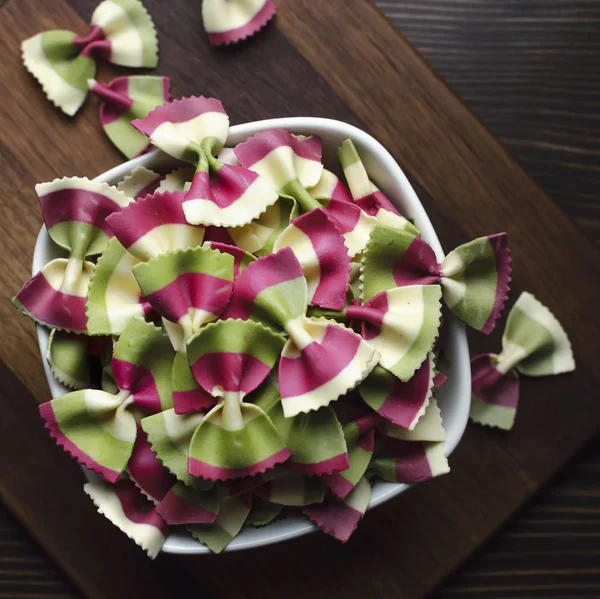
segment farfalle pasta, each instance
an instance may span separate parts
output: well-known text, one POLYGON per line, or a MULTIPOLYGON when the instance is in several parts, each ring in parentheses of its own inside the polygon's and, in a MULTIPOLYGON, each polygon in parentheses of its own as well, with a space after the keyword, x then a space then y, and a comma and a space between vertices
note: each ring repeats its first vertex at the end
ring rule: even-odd
POLYGON ((230 165, 218 159, 217 155, 223 147, 228 135, 229 118, 219 100, 200 97, 192 97, 169 103, 155 109, 146 118, 133 121, 133 126, 149 138, 152 143, 173 157, 193 164, 196 170, 190 188, 186 191, 182 206, 187 221, 192 224, 212 225, 233 227, 244 225, 260 215, 277 200, 277 195, 267 182, 254 172, 242 167, 230 165))
POLYGON ((519 374, 534 377, 556 375, 573 371, 575 364, 570 342, 564 329, 550 310, 529 293, 523 292, 509 313, 502 341, 502 350, 500 354, 482 354, 472 358, 472 400, 470 418, 477 423, 509 430, 513 426, 519 399, 519 374))
POLYGON ((22 57, 25 67, 39 82, 48 98, 67 115, 73 116, 85 101, 88 91, 88 80, 95 78, 96 59, 102 59, 120 66, 154 68, 158 62, 158 43, 155 28, 150 15, 139 0, 104 0, 97 7, 92 15, 90 32, 83 36, 69 31, 61 30, 49 31, 35 35, 22 43, 22 57))
POLYGON ((369 300, 378 294, 388 290, 409 285, 422 284, 426 285, 437 284, 441 285, 444 301, 456 316, 475 329, 487 334, 491 332, 502 311, 507 297, 511 272, 506 233, 501 233, 476 239, 457 248, 448 254, 441 264, 437 262, 433 249, 417 235, 378 224, 373 230, 363 256, 361 278, 364 299, 369 300))
MULTIPOLYGON (((289 513, 300 513, 338 540, 347 541, 369 505, 373 481, 413 483, 448 473, 440 387, 451 373, 444 365, 444 341, 440 337, 442 299, 472 327, 489 333, 502 308, 511 276, 505 234, 481 238, 456 249, 440 265, 416 229, 375 186, 351 140, 343 142, 338 153, 349 189, 334 173, 335 164, 323 165, 321 139, 280 129, 265 130, 233 147, 229 139, 229 116, 215 98, 194 97, 167 103, 163 78, 122 77, 105 86, 89 82, 105 102, 102 112, 114 126, 109 136, 129 156, 144 150, 150 142, 175 159, 171 165, 161 160, 160 172, 137 166, 115 188, 76 177, 38 186, 44 219, 51 239, 66 255, 50 262, 16 295, 15 306, 52 330, 46 358, 56 379, 74 390, 39 407, 47 428, 60 446, 103 479, 84 487, 100 511, 154 558, 172 530, 183 529, 214 552, 221 552, 247 526, 266 526, 289 513)), ((509 318, 503 353, 474 359, 473 418, 493 424, 510 388, 514 404, 515 370, 528 374, 547 373, 548 355, 559 355, 553 369, 566 369, 564 344, 550 318, 520 299, 509 318), (536 331, 535 343, 518 331, 536 331)), ((238 16, 261 3, 238 1, 226 3, 238 16)))
POLYGON ((168 77, 135 75, 129 76, 117 77, 107 84, 100 83, 93 79, 88 80, 89 90, 101 99, 99 112, 100 122, 106 134, 113 144, 128 158, 133 158, 145 152, 150 146, 148 139, 131 126, 131 121, 146 117, 152 110, 168 101, 170 97, 170 81, 168 77))
POLYGON ((37 322, 48 327, 81 333, 86 331, 87 323, 85 306, 88 283, 94 271, 94 264, 87 259, 100 254, 112 236, 112 231, 106 223, 107 216, 122 209, 132 200, 111 186, 82 178, 72 177, 36 185, 36 191, 40 200, 42 214, 50 239, 68 254, 68 258, 56 258, 47 264, 25 284, 13 300, 14 305, 37 322))

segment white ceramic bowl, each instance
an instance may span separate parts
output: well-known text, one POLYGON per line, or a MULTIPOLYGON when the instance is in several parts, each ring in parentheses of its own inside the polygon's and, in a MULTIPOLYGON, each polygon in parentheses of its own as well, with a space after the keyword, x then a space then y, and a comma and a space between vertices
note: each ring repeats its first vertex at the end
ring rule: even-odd
MULTIPOLYGON (((343 139, 352 138, 373 181, 406 217, 413 219, 424 240, 433 247, 439 262, 445 257, 440 242, 424 209, 406 176, 390 154, 378 141, 360 129, 340 121, 318 118, 284 118, 249 123, 231 127, 227 146, 234 146, 260 131, 272 128, 284 128, 296 134, 314 134, 322 137, 324 164, 336 164, 336 150, 343 139)), ((470 360, 464 326, 452 317, 448 323, 445 350, 452 366, 447 383, 437 394, 447 435, 446 452, 449 456, 460 441, 467 423, 470 401, 470 360)), ((227 551, 257 547, 304 535, 317 529, 314 525, 299 515, 263 527, 246 529, 228 546, 227 551)), ((156 151, 125 163, 99 176, 97 180, 116 184, 138 166, 161 170, 175 167, 175 161, 160 151, 156 151)), ((168 553, 189 554, 207 553, 208 549, 191 537, 181 533, 171 533, 162 550, 168 553)), ((52 243, 43 226, 36 243, 33 261, 33 274, 61 252, 52 243)), ((408 489, 410 485, 390 483, 381 481, 374 484, 369 508, 373 508, 408 489)), ((48 336, 48 330, 38 326, 37 330, 39 345, 50 390, 53 397, 58 397, 68 391, 53 378, 45 359, 48 336)), ((94 476, 86 471, 88 477, 94 476)))

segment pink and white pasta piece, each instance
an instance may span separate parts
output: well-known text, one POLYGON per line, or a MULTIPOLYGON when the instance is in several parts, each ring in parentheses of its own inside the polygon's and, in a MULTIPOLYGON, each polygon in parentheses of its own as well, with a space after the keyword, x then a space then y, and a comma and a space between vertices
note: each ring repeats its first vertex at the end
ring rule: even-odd
POLYGON ((509 291, 511 268, 506 232, 478 238, 457 248, 448 254, 441 264, 437 263, 433 249, 417 235, 379 225, 371 233, 371 237, 363 256, 363 268, 361 278, 366 300, 388 289, 410 285, 441 285, 443 298, 446 304, 456 316, 475 329, 487 334, 491 332, 503 309, 509 291))
POLYGON ((112 484, 104 482, 93 482, 84 484, 84 491, 92 500, 100 513, 108 519, 146 552, 151 559, 155 558, 159 553, 167 537, 168 527, 164 520, 158 515, 154 506, 131 481, 125 479, 112 484))
POLYGON ((188 467, 189 474, 211 480, 227 480, 259 474, 288 459, 290 452, 267 415, 259 406, 245 402, 244 398, 261 384, 269 374, 280 355, 284 342, 283 338, 263 325, 252 321, 229 320, 210 324, 198 332, 188 344, 188 358, 192 372, 199 385, 218 400, 217 405, 205 415, 195 431, 190 444, 188 467))
POLYGON ((311 505, 303 508, 301 512, 317 525, 324 532, 344 543, 348 541, 368 508, 371 496, 371 487, 366 477, 363 477, 343 502, 337 499, 327 499, 323 503, 311 505))
POLYGON ((264 178, 279 195, 289 196, 295 199, 304 213, 321 206, 319 202, 306 190, 318 184, 323 172, 321 139, 316 136, 307 137, 297 136, 283 129, 272 129, 258 133, 236 147, 235 154, 242 165, 264 178))
POLYGON ((133 121, 133 126, 149 138, 152 143, 175 158, 191 163, 196 169, 190 188, 186 191, 182 205, 186 220, 191 224, 233 227, 245 225, 261 214, 277 200, 278 196, 268 183, 255 173, 243 167, 226 164, 216 157, 227 139, 229 128, 229 118, 220 102, 216 99, 200 97, 190 97, 162 105, 150 113, 146 118, 133 121))
POLYGON ((472 400, 470 418, 477 423, 509 430, 513 426, 519 399, 519 374, 535 377, 556 375, 573 371, 575 366, 571 344, 565 331, 555 316, 531 294, 523 292, 509 313, 502 341, 502 350, 500 354, 481 354, 472 359, 472 400))
POLYGON ((311 195, 320 202, 323 206, 327 206, 328 202, 332 200, 343 201, 349 203, 353 203, 354 201, 348 190, 341 180, 332 172, 324 168, 321 174, 321 177, 316 185, 308 189, 311 195))
POLYGON ((136 414, 154 414, 172 406, 170 379, 173 357, 169 341, 162 330, 149 323, 133 318, 115 345, 111 366, 112 376, 119 392, 115 395, 100 390, 90 389, 75 391, 40 405, 39 410, 51 435, 59 445, 80 463, 101 476, 109 482, 116 482, 124 471, 132 454, 137 435, 136 414))
POLYGON ((202 0, 202 14, 203 24, 211 44, 217 46, 239 42, 255 34, 269 23, 276 13, 276 9, 273 0, 202 0))
POLYGON ((53 242, 68 253, 68 258, 56 258, 47 264, 25 284, 13 300, 13 305, 39 323, 51 328, 63 329, 80 333, 86 332, 87 322, 85 310, 87 288, 94 269, 94 264, 86 259, 101 253, 113 233, 105 222, 107 216, 122 209, 132 200, 113 187, 83 178, 72 177, 36 185, 36 192, 39 196, 42 214, 48 232, 53 242))
POLYGON ((73 116, 85 101, 88 91, 87 81, 95 76, 97 59, 102 59, 120 66, 155 68, 158 63, 158 44, 154 23, 140 0, 105 0, 96 7, 91 19, 91 29, 87 35, 81 36, 69 31, 55 30, 38 34, 22 42, 22 60, 28 71, 37 79, 49 100, 69 116, 73 116))
POLYGON ((318 409, 329 404, 364 380, 375 365, 379 357, 377 351, 359 335, 340 325, 327 321, 320 321, 306 318, 308 303, 308 286, 298 259, 290 248, 284 248, 278 252, 259 259, 248 266, 236 279, 232 299, 222 318, 255 319, 283 329, 289 337, 283 350, 279 365, 279 383, 284 415, 288 417, 318 409))
POLYGON ((274 253, 285 247, 291 248, 302 267, 308 286, 308 304, 340 311, 344 307, 350 276, 350 262, 342 235, 334 222, 323 209, 319 208, 296 219, 278 237, 273 247, 274 253))
POLYGON ((149 139, 131 126, 131 120, 145 118, 150 111, 170 100, 170 81, 168 77, 155 76, 135 75, 118 77, 107 84, 100 83, 93 79, 87 81, 89 89, 102 100, 99 111, 100 122, 106 134, 113 144, 129 159, 139 156, 148 150, 150 146, 149 139))

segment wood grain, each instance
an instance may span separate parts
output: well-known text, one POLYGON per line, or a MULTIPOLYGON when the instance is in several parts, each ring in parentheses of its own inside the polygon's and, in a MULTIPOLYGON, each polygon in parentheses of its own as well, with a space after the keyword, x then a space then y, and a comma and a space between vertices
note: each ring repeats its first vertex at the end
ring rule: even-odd
MULTIPOLYGON (((172 0, 167 11, 159 0, 146 1, 157 22, 161 41, 161 69, 173 77, 176 96, 201 92, 220 96, 236 122, 271 116, 307 114, 337 117, 372 131, 393 151, 414 181, 446 248, 508 223, 516 263, 516 287, 534 290, 557 314, 571 333, 580 367, 574 376, 523 384, 524 403, 511 436, 472 427, 452 459, 453 475, 418 487, 370 514, 349 546, 315 535, 250 554, 238 553, 199 558, 160 557, 153 566, 143 561, 134 571, 142 579, 149 573, 186 582, 200 594, 253 597, 258 587, 265 597, 316 596, 356 597, 371 594, 383 597, 415 597, 430 590, 507 521, 597 430, 600 409, 593 395, 597 387, 592 350, 600 329, 592 309, 598 282, 598 261, 591 246, 445 86, 370 4, 337 0, 317 5, 307 0, 280 3, 279 31, 272 27, 239 50, 209 50, 198 26, 197 9, 184 0, 172 0), (580 410, 572 415, 564 397, 580 396, 580 410), (565 288, 570 292, 568 307, 563 300, 565 288), (270 572, 268 589, 263 583, 266 571, 270 572), (335 39, 337 43, 324 45, 321 39, 335 39), (352 80, 339 73, 353 73, 352 80)), ((0 123, 12 143, 0 144, 4 165, 0 180, 8 193, 1 198, 3 243, 17 255, 9 265, 3 300, 27 277, 32 245, 39 221, 33 183, 60 174, 95 174, 120 160, 100 132, 93 100, 73 122, 59 117, 21 67, 18 54, 19 39, 58 24, 84 31, 95 0, 56 1, 50 14, 32 0, 11 0, 1 9, 0 44, 4 60, 0 69, 5 101, 0 107, 0 123)), ((84 516, 75 531, 71 521, 64 535, 61 531, 66 514, 56 499, 69 488, 58 465, 53 471, 59 482, 43 489, 55 499, 47 503, 42 493, 31 493, 31 486, 45 482, 19 468, 0 479, 0 489, 36 536, 87 596, 96 593, 95 576, 112 597, 129 596, 119 583, 127 574, 117 556, 132 549, 128 540, 118 534, 103 557, 103 570, 92 568, 94 552, 86 535, 90 523, 84 516), (80 575, 78 557, 88 565, 80 575), (47 515, 40 529, 39 514, 47 515)), ((4 350, 0 357, 39 400, 45 397, 44 381, 31 367, 39 362, 30 324, 14 316, 2 300, 3 331, 23 352, 4 350)), ((41 426, 32 409, 18 419, 24 428, 41 426)), ((75 513, 90 508, 80 493, 71 493, 75 513)), ((498 346, 498 334, 488 341, 474 338, 474 350, 498 346)), ((5 442, 18 443, 28 436, 6 427, 5 442)), ((48 450, 49 459, 60 459, 60 450, 48 450)), ((103 80, 115 71, 102 65, 103 80)), ((145 596, 159 596, 159 586, 145 596)))

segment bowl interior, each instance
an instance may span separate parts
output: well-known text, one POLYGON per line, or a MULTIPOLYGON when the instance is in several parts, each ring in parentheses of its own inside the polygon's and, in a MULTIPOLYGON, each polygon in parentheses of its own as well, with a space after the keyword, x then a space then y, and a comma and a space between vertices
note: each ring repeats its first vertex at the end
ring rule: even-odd
MULTIPOLYGON (((254 122, 231 127, 227 146, 234 146, 260 131, 272 128, 285 128, 296 134, 319 135, 323 141, 323 157, 325 165, 330 168, 337 163, 336 152, 340 143, 347 138, 352 138, 373 181, 407 218, 412 219, 421 232, 423 239, 432 246, 439 261, 443 260, 444 254, 436 234, 424 209, 403 171, 384 147, 371 136, 358 128, 335 120, 316 118, 285 118, 254 122)), ((450 455, 462 437, 467 423, 470 401, 470 368, 468 348, 464 326, 451 316, 448 322, 445 351, 452 365, 446 385, 436 393, 447 435, 446 454, 450 455)), ((247 528, 227 547, 227 551, 250 548, 273 543, 305 534, 317 529, 314 525, 300 516, 294 516, 261 528, 247 528)), ((116 184, 138 166, 144 166, 153 170, 167 172, 180 164, 158 150, 125 163, 99 176, 97 180, 116 184)), ((166 552, 192 554, 209 553, 208 549, 191 537, 182 533, 171 533, 162 550, 166 552)), ((43 226, 36 242, 33 263, 34 274, 53 258, 63 254, 52 242, 43 226)), ((410 485, 379 481, 374 484, 369 509, 381 504, 407 489, 410 485)), ((44 358, 45 373, 53 397, 57 397, 69 391, 54 379, 44 358)), ((41 354, 46 355, 48 330, 38 325, 37 331, 41 354)), ((86 476, 91 479, 96 476, 86 471, 86 476)))

